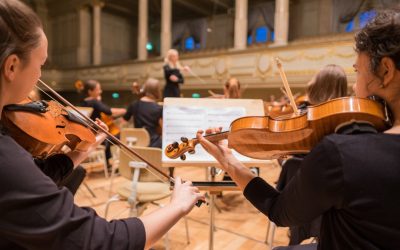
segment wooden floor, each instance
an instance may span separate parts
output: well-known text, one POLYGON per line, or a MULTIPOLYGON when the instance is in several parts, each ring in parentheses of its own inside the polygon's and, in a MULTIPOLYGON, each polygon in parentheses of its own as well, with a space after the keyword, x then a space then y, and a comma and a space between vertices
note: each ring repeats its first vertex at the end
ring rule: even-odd
MULTIPOLYGON (((231 250, 240 249, 269 249, 268 245, 265 243, 268 223, 268 218, 256 210, 243 196, 241 192, 237 191, 224 191, 222 197, 216 199, 216 204, 221 211, 215 211, 215 223, 216 229, 214 233, 214 249, 218 250, 227 249, 231 250)), ((187 244, 186 239, 185 225, 183 220, 179 221, 169 232, 169 239, 170 249, 209 249, 209 225, 210 219, 209 206, 203 204, 200 208, 196 207, 187 215, 190 238, 190 244, 187 244)), ((95 193, 96 199, 92 196, 87 188, 82 184, 75 197, 76 203, 81 206, 89 206, 95 209, 100 216, 104 216, 105 204, 109 198, 110 181, 104 177, 104 173, 91 173, 87 178, 85 182, 90 189, 95 193)), ((188 180, 197 180, 205 178, 206 172, 205 168, 195 168, 185 167, 185 168, 175 168, 175 176, 180 176, 188 180)), ((107 219, 127 218, 128 214, 128 206, 127 202, 116 202, 111 205, 108 217, 107 219)), ((275 183, 279 174, 280 168, 275 162, 271 162, 267 167, 262 167, 259 175, 270 183, 275 183)), ((272 246, 287 245, 288 239, 287 235, 288 231, 287 228, 277 228, 274 241, 272 246)), ((115 178, 111 193, 113 194, 117 187, 130 181, 119 176, 115 178)), ((165 249, 165 241, 161 239, 152 249, 165 249)), ((143 213, 148 213, 158 208, 151 204, 143 213)), ((170 199, 164 199, 161 203, 167 204, 170 199)))

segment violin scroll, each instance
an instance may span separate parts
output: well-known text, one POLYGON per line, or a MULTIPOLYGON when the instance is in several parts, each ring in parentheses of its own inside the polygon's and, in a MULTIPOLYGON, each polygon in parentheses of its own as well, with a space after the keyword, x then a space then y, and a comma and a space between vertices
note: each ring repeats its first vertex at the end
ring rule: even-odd
POLYGON ((168 145, 165 149, 165 155, 171 159, 175 159, 179 157, 182 159, 180 160, 185 160, 186 158, 185 152, 186 153, 187 151, 190 155, 195 153, 195 146, 199 143, 197 139, 193 139, 189 140, 189 139, 185 137, 181 137, 181 139, 182 143, 174 142, 168 145))

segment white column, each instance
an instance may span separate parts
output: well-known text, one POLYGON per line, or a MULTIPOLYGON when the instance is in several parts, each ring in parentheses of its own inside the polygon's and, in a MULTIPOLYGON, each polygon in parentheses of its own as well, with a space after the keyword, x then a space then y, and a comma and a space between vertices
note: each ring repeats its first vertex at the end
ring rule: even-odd
POLYGON ((288 42, 289 17, 289 0, 276 0, 275 5, 275 38, 274 45, 286 45, 288 42))
POLYGON ((247 44, 247 27, 248 19, 247 21, 248 4, 248 0, 236 0, 235 11, 234 43, 234 49, 245 49, 247 44))
POLYGON ((90 29, 91 25, 90 21, 90 12, 88 7, 87 6, 83 6, 78 9, 79 25, 79 41, 77 55, 77 60, 78 66, 82 66, 89 65, 90 63, 90 29))
POLYGON ((146 60, 147 58, 147 52, 146 45, 148 41, 148 0, 139 0, 139 7, 138 12, 139 10, 138 17, 139 15, 138 26, 138 59, 141 60, 146 60))
POLYGON ((166 56, 167 52, 171 47, 171 36, 172 30, 171 26, 172 18, 172 1, 170 0, 162 0, 162 8, 161 29, 161 56, 166 56))
POLYGON ((44 33, 46 34, 48 41, 48 56, 47 60, 50 61, 52 61, 52 49, 53 45, 52 36, 49 34, 52 34, 51 27, 49 20, 48 10, 46 1, 44 0, 38 0, 40 1, 35 1, 36 7, 36 12, 37 14, 40 18, 42 22, 43 26, 44 33))
POLYGON ((95 1, 93 5, 93 65, 97 65, 101 64, 102 49, 101 48, 101 9, 104 5, 104 3, 95 1))

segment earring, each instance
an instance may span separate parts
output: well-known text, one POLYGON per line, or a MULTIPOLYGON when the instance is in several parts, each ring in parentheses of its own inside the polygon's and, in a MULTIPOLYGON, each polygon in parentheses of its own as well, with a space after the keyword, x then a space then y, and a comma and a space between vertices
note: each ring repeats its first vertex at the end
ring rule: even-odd
POLYGON ((380 84, 379 87, 379 88, 383 89, 385 87, 384 84, 380 84))

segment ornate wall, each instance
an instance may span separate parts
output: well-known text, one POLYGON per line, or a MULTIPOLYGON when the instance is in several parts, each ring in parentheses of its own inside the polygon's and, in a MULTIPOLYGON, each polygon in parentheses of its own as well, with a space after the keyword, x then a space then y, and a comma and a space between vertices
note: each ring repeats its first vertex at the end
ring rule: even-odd
MULTIPOLYGON (((227 51, 192 54, 180 57, 183 65, 189 65, 196 75, 186 74, 186 80, 183 89, 204 89, 221 88, 221 83, 231 76, 237 77, 248 88, 278 88, 282 85, 277 68, 274 62, 274 57, 280 57, 291 87, 304 87, 314 74, 326 64, 337 64, 343 67, 348 75, 350 85, 354 82, 354 75, 352 67, 355 59, 355 53, 353 49, 353 34, 342 34, 329 37, 302 40, 290 43, 284 47, 255 48, 242 51, 227 51)), ((135 80, 143 81, 148 77, 154 77, 163 81, 163 74, 162 67, 164 62, 160 59, 154 59, 144 62, 128 62, 121 64, 94 67, 76 68, 61 71, 57 70, 44 70, 42 78, 58 90, 69 90, 73 88, 73 84, 76 80, 95 79, 101 81, 104 89, 128 90, 131 82, 135 80)))

